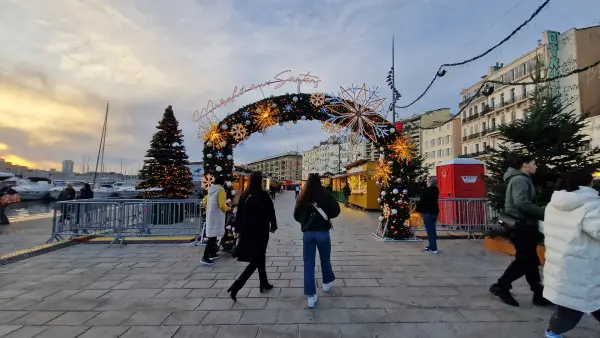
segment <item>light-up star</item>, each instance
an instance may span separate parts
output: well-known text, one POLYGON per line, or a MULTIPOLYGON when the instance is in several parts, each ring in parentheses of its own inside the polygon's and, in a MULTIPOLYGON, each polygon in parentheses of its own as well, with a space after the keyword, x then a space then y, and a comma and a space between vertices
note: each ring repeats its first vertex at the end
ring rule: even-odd
POLYGON ((246 110, 246 112, 245 110, 242 114, 244 118, 248 118, 250 116, 250 112, 246 110))
POLYGON ((328 113, 328 111, 326 107, 323 107, 320 109, 321 113, 326 114, 328 113))
POLYGON ((223 154, 222 152, 218 152, 216 155, 217 158, 222 159, 224 155, 223 154))
POLYGON ((285 111, 287 112, 291 112, 292 110, 293 109, 291 104, 287 104, 285 107, 285 111))
POLYGON ((380 111, 383 105, 385 99, 377 97, 376 91, 369 90, 364 83, 362 87, 345 89, 341 88, 339 97, 333 98, 327 106, 329 113, 326 113, 329 117, 327 121, 341 126, 349 132, 369 139, 374 142, 379 138, 388 135, 388 123, 383 119, 380 111))

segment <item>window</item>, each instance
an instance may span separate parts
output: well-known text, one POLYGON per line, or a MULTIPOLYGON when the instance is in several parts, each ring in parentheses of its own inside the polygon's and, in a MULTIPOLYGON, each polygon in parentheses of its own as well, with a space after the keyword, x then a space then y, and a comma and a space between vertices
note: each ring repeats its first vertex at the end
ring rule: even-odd
POLYGON ((468 136, 467 131, 467 129, 464 129, 463 132, 463 136, 468 136))
POLYGON ((515 78, 514 76, 515 74, 515 69, 511 69, 508 73, 507 78, 507 82, 513 82, 515 78))
POLYGON ((445 150, 446 154, 446 156, 450 156, 451 154, 451 148, 446 148, 446 152, 445 150))
POLYGON ((432 154, 432 158, 435 158, 435 151, 432 151, 431 154, 432 154))
POLYGON ((462 119, 465 120, 466 120, 466 111, 463 111, 462 114, 462 119))
POLYGON ((511 112, 511 122, 517 121, 516 120, 516 111, 514 110, 512 111, 511 112))
POLYGON ((475 152, 478 153, 479 153, 479 144, 477 144, 479 143, 475 144, 475 152))
POLYGON ((468 116, 471 117, 473 112, 472 106, 470 109, 469 107, 469 112, 468 116))
POLYGON ((482 125, 481 129, 482 127, 482 131, 483 133, 486 129, 486 122, 482 122, 481 127, 482 125))
POLYGON ((476 106, 474 106, 474 114, 477 115, 478 113, 478 107, 476 106))
POLYGON ((475 133, 478 133, 479 131, 479 125, 475 125, 474 128, 475 133))
POLYGON ((501 125, 504 125, 506 123, 505 120, 505 114, 502 114, 501 117, 501 125))
POLYGON ((470 126, 469 129, 469 135, 472 135, 473 133, 473 126, 470 126))
POLYGON ((463 151, 463 155, 467 155, 467 147, 465 146, 463 151))
POLYGON ((522 87, 523 99, 525 99, 527 95, 527 89, 526 85, 523 85, 522 87))
POLYGON ((438 150, 437 152, 437 156, 440 157, 442 157, 442 150, 438 150))
POLYGON ((448 134, 446 137, 445 144, 449 144, 451 142, 450 137, 448 134))
POLYGON ((500 106, 503 107, 505 103, 504 94, 505 93, 501 93, 500 96, 500 106))
POLYGON ((485 103, 481 103, 481 111, 484 112, 485 110, 485 103))
POLYGON ((483 142, 483 150, 485 151, 487 148, 487 143, 485 142, 483 142))
POLYGON ((491 123, 491 128, 494 129, 496 128, 496 119, 494 118, 492 118, 491 123))
POLYGON ((441 145, 442 143, 442 138, 440 137, 438 137, 437 141, 437 145, 441 145))
POLYGON ((510 91, 510 101, 511 103, 515 103, 516 101, 515 88, 512 88, 510 91))
POLYGON ((493 109, 495 109, 495 98, 491 98, 490 107, 493 109))

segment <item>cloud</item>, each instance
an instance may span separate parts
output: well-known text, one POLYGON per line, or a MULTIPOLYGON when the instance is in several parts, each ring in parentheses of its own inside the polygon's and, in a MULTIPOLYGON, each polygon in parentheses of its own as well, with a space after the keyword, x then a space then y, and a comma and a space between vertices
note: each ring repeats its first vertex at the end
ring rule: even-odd
MULTIPOLYGON (((412 101, 425 87, 440 64, 469 58, 500 40, 529 15, 538 4, 511 0, 503 10, 490 12, 488 3, 475 0, 450 1, 316 0, 212 1, 208 0, 150 1, 1 0, 0 21, 6 29, 0 31, 0 44, 7 47, 0 56, 0 140, 13 154, 39 166, 69 158, 75 161, 87 156, 95 159, 102 126, 105 104, 110 100, 110 107, 105 158, 109 165, 136 168, 140 163, 156 125, 167 105, 172 104, 185 136, 185 143, 191 159, 201 159, 202 144, 196 139, 197 127, 192 120, 193 111, 206 105, 207 101, 229 96, 234 86, 264 81, 289 68, 295 73, 310 71, 324 80, 318 91, 335 92, 342 86, 365 83, 382 86, 382 95, 388 95, 384 80, 391 63, 390 49, 391 35, 395 34, 397 85, 403 96, 400 105, 412 101)), ((479 61, 467 66, 449 69, 447 75, 435 84, 429 94, 411 108, 397 111, 400 117, 421 111, 450 106, 456 111, 460 89, 471 85, 486 71, 487 65, 497 61, 508 62, 532 48, 545 29, 564 31, 597 20, 593 13, 600 11, 600 3, 593 0, 581 0, 577 7, 559 2, 553 3, 525 30, 503 47, 479 61)), ((236 162, 242 163, 274 152, 308 148, 326 136, 316 124, 300 123, 290 130, 279 128, 249 139, 244 148, 236 150, 236 162)), ((221 117, 263 97, 258 90, 217 111, 221 117)), ((292 85, 276 90, 265 90, 265 96, 295 91, 292 85)), ((304 91, 317 91, 304 86, 304 91)))

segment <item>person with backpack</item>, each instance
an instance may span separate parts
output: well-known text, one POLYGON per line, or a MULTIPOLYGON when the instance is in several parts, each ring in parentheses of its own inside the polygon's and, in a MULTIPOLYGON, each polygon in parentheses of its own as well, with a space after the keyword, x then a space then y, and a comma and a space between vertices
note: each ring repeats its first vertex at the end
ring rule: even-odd
POLYGON ((537 167, 534 159, 530 156, 520 156, 512 162, 503 177, 507 187, 505 197, 504 212, 502 217, 511 229, 511 239, 516 250, 515 258, 495 284, 490 287, 489 292, 498 297, 505 303, 512 306, 520 306, 510 291, 513 282, 524 276, 529 284, 533 294, 532 301, 534 305, 541 306, 552 305, 549 301, 543 297, 543 289, 539 269, 540 262, 537 253, 537 244, 540 237, 538 222, 544 220, 544 209, 535 204, 536 191, 530 176, 536 173, 537 167))
POLYGON ((549 324, 546 334, 546 338, 561 338, 563 334, 573 329, 581 319, 584 313, 591 314, 600 322, 600 264, 600 198, 597 191, 592 188, 593 177, 591 173, 585 170, 578 169, 566 173, 561 177, 562 185, 553 194, 550 201, 545 210, 545 220, 543 230, 545 236, 546 262, 543 270, 545 287, 543 293, 545 298, 554 303, 556 307, 549 324))
POLYGON ((218 258, 217 253, 217 237, 225 235, 225 228, 226 214, 230 209, 226 201, 226 193, 224 187, 225 179, 222 175, 215 178, 213 185, 211 185, 203 202, 206 207, 206 236, 208 239, 203 256, 201 260, 201 264, 209 266, 214 266, 214 259, 218 258))
POLYGON ((266 252, 270 235, 268 233, 274 233, 277 229, 277 221, 273 202, 267 192, 263 190, 262 185, 263 176, 261 172, 253 172, 250 178, 250 183, 247 189, 240 197, 234 224, 234 230, 238 238, 237 248, 235 254, 238 260, 249 263, 245 269, 235 282, 226 290, 232 299, 237 303, 237 294, 256 270, 258 270, 259 278, 259 289, 261 293, 266 290, 271 290, 274 286, 269 283, 266 271, 266 252))
POLYGON ((333 196, 326 191, 321 182, 318 174, 313 173, 309 175, 308 179, 305 186, 297 200, 294 212, 294 219, 301 224, 301 229, 303 233, 304 286, 304 292, 308 299, 308 304, 309 308, 313 308, 316 304, 318 300, 316 292, 315 277, 315 272, 316 250, 318 249, 321 263, 321 268, 323 280, 323 291, 328 292, 331 288, 335 277, 331 263, 331 244, 330 231, 332 228, 331 220, 339 215, 340 211, 340 206, 333 196))

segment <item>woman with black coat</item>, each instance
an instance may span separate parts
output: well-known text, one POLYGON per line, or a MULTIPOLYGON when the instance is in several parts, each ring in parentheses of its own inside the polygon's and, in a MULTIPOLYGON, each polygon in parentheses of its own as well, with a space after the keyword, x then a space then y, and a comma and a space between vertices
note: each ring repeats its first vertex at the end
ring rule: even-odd
POLYGON ((253 172, 250 178, 250 183, 247 189, 240 197, 237 210, 236 219, 234 225, 236 235, 239 236, 237 247, 237 255, 238 261, 248 262, 248 265, 239 277, 227 290, 233 300, 237 302, 237 294, 254 272, 258 269, 260 285, 260 292, 272 289, 273 285, 269 284, 266 272, 266 252, 269 239, 269 232, 274 233, 277 228, 277 224, 274 206, 269 194, 263 190, 262 185, 263 177, 261 172, 253 172))
POLYGON ((305 186, 297 200, 294 212, 294 219, 300 223, 303 234, 304 285, 304 292, 308 299, 308 305, 311 309, 316 305, 317 299, 315 280, 315 270, 316 250, 318 249, 320 258, 323 281, 323 291, 328 293, 336 277, 333 272, 330 258, 331 254, 331 243, 330 232, 332 225, 330 220, 338 216, 340 212, 340 206, 333 196, 322 186, 319 175, 314 173, 309 175, 308 179, 305 186))

